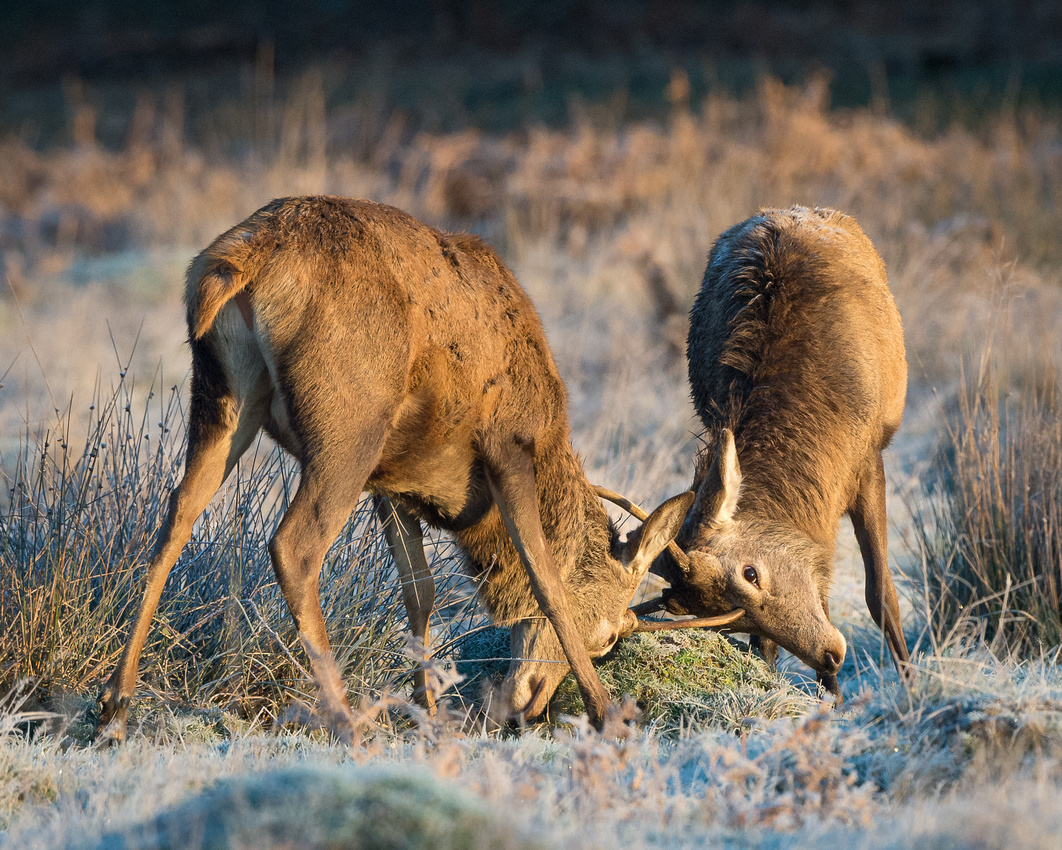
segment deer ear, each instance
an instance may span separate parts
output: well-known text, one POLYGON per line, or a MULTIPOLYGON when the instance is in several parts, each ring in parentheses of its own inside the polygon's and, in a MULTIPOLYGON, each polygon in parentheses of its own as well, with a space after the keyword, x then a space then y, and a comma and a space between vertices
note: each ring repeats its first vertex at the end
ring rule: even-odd
POLYGON ((620 559, 629 575, 639 581, 645 574, 656 557, 675 538, 695 497, 693 491, 687 491, 666 501, 650 514, 643 524, 629 535, 621 553, 620 559))
POLYGON ((738 504, 742 478, 733 435, 730 429, 723 429, 719 437, 713 462, 698 488, 693 514, 717 528, 729 522, 733 517, 738 504))

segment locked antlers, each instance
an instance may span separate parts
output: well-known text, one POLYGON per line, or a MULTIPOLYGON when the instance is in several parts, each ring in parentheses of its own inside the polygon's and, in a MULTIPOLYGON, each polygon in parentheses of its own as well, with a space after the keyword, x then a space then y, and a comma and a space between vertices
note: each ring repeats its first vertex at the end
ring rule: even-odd
MULTIPOLYGON (((657 597, 630 608, 634 616, 627 621, 633 621, 634 626, 627 634, 635 632, 662 631, 681 628, 720 628, 736 621, 745 615, 744 609, 737 608, 725 614, 711 617, 691 618, 671 620, 660 620, 642 619, 642 615, 654 613, 664 608, 664 597, 657 597)), ((595 492, 599 497, 615 504, 641 521, 645 521, 648 516, 644 510, 621 495, 599 485, 594 485, 595 492)), ((683 573, 690 573, 690 559, 674 541, 670 541, 667 548, 683 573)))

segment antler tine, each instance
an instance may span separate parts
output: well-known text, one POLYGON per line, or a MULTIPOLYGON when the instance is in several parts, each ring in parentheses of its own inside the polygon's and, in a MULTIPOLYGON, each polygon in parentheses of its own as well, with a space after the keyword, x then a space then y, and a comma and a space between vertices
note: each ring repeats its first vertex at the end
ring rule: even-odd
POLYGON ((734 622, 745 615, 744 609, 737 608, 725 614, 711 617, 681 619, 675 620, 647 620, 639 619, 634 632, 662 631, 684 628, 718 628, 734 622))
POLYGON ((644 521, 648 518, 648 514, 638 506, 623 496, 600 485, 593 485, 593 489, 599 497, 612 502, 640 520, 644 521))
MULTIPOLYGON (((593 485, 595 493, 600 498, 610 501, 626 511, 637 519, 644 522, 648 518, 648 514, 636 504, 623 496, 600 485, 593 485)), ((674 541, 669 541, 667 549, 675 560, 683 573, 688 573, 690 569, 689 557, 674 541)))

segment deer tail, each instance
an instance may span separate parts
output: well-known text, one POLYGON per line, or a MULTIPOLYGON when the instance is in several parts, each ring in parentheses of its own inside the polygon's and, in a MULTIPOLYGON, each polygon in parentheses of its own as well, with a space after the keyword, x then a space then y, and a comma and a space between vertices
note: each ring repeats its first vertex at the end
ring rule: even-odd
POLYGON ((251 252, 249 244, 253 236, 253 232, 235 230, 222 235, 209 247, 197 256, 189 268, 186 287, 186 298, 190 331, 193 341, 202 338, 212 327, 221 309, 231 300, 236 299, 248 327, 252 326, 252 313, 248 294, 244 292, 251 280, 247 267, 251 252))

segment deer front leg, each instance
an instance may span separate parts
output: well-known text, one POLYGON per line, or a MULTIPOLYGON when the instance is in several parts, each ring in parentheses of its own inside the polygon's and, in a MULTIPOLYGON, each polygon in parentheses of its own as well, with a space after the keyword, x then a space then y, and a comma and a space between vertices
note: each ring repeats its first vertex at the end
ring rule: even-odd
POLYGON ((902 680, 912 681, 914 673, 902 629, 897 593, 890 574, 887 557, 886 489, 883 463, 880 453, 876 453, 862 479, 855 503, 849 512, 860 549, 866 572, 865 597, 869 610, 875 622, 883 632, 895 664, 902 680))
POLYGON ((573 622, 568 597, 542 528, 532 454, 514 441, 507 444, 498 451, 488 468, 488 483, 509 535, 527 572, 535 599, 552 626, 579 686, 589 719, 598 730, 602 727, 610 699, 594 669, 587 649, 573 622))
MULTIPOLYGON (((384 497, 377 496, 374 500, 375 509, 381 521, 386 539, 399 574, 403 598, 413 636, 420 639, 426 656, 428 650, 429 620, 434 604, 434 582, 423 550, 423 533, 420 523, 399 505, 384 497)), ((414 699, 433 717, 436 709, 435 695, 428 685, 424 666, 419 664, 414 673, 414 699)))
POLYGON ((750 635, 750 648, 757 651, 761 656, 771 671, 776 673, 777 667, 779 647, 775 641, 756 635, 750 635))

